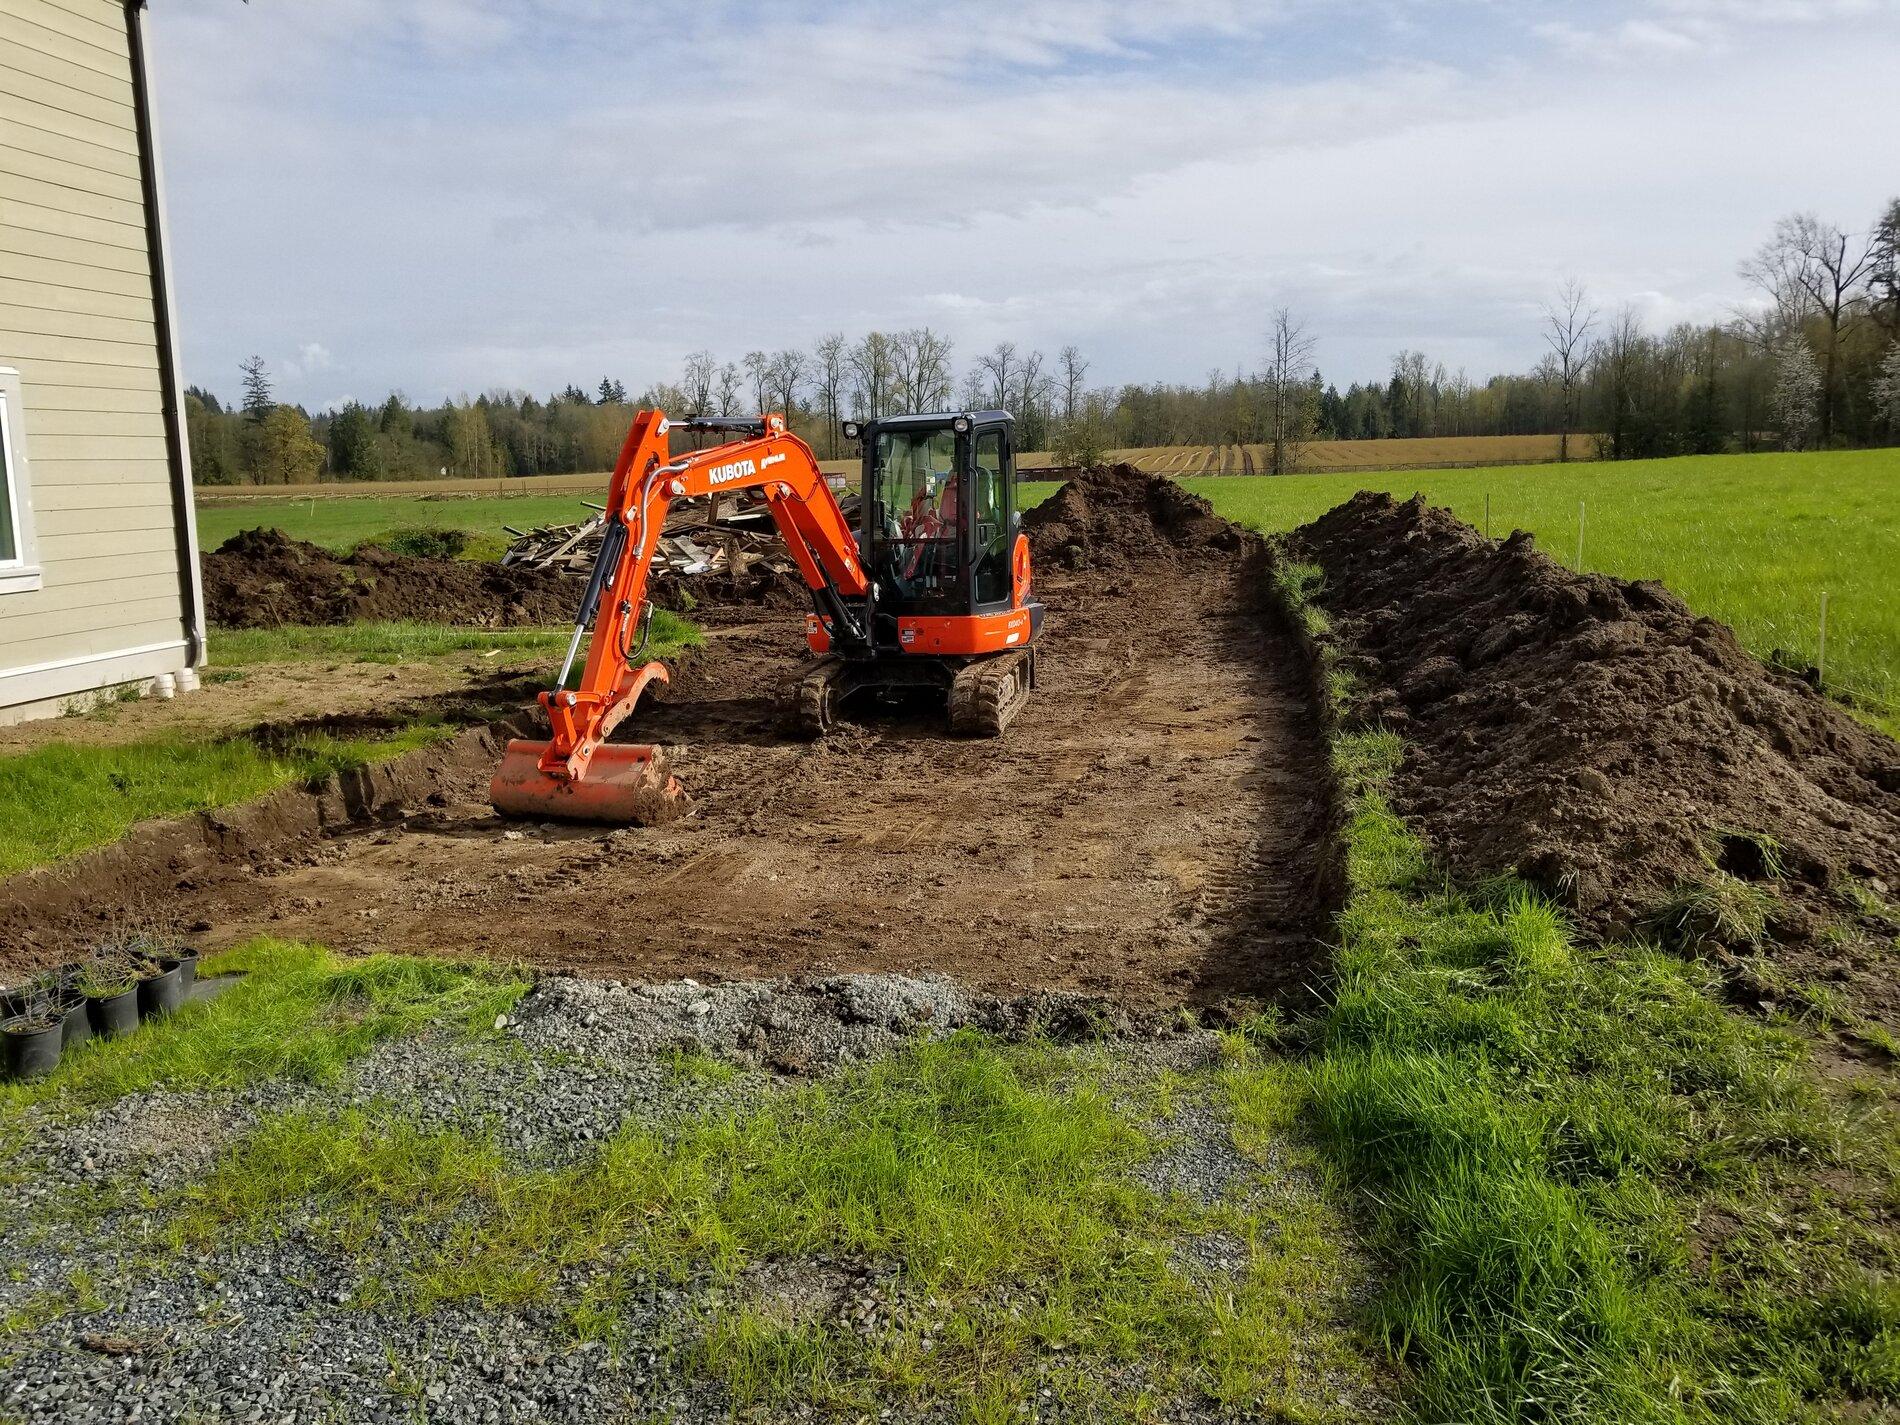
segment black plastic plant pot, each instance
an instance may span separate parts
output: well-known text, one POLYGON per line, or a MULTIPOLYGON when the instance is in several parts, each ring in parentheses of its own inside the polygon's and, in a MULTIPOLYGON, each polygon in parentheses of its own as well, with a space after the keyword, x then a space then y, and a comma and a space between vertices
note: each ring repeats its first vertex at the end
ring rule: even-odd
POLYGON ((113 995, 88 998, 87 1002, 89 1018, 94 1032, 108 1038, 115 1038, 136 1031, 139 1021, 140 989, 135 985, 113 995))
POLYGON ((76 993, 68 997, 63 1015, 62 1036, 64 1048, 70 1049, 90 1039, 92 1035, 87 999, 76 993))
POLYGON ((159 974, 140 980, 138 988, 138 1006, 141 1017, 150 1018, 171 1015, 183 1004, 186 989, 181 965, 175 961, 166 960, 159 974))
POLYGON ((178 947, 174 953, 180 969, 184 990, 188 994, 196 981, 200 957, 199 951, 193 947, 178 947))
POLYGON ((64 1025, 62 1016, 50 1024, 35 1028, 20 1027, 15 1021, 0 1027, 0 1038, 5 1040, 5 1069, 8 1077, 22 1079, 38 1078, 50 1073, 57 1065, 62 1048, 64 1025))

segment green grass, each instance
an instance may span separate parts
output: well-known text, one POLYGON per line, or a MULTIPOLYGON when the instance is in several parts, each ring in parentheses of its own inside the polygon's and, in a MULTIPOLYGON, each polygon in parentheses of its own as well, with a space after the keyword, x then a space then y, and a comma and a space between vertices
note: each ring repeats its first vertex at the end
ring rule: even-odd
POLYGON ((506 967, 387 955, 350 959, 308 945, 263 938, 205 961, 200 975, 237 973, 244 977, 214 999, 190 1002, 171 1018, 143 1024, 138 1033, 116 1041, 95 1040, 63 1056, 55 1073, 39 1081, 0 1085, 0 1116, 33 1104, 89 1109, 147 1089, 228 1090, 267 1078, 319 1084, 333 1081, 346 1063, 385 1038, 440 1024, 470 1032, 487 1030, 527 989, 527 981, 506 967))
MULTIPOLYGON (((299 661, 350 662, 397 664, 463 652, 484 654, 497 649, 509 655, 545 657, 551 662, 564 652, 572 630, 532 628, 490 629, 406 622, 366 622, 336 626, 290 626, 268 629, 213 629, 208 643, 213 666, 236 668, 260 664, 299 661)), ((654 610, 648 657, 669 658, 704 641, 699 628, 667 610, 654 610)))
POLYGON ((436 525, 432 526, 406 526, 382 532, 360 544, 379 546, 412 558, 457 559, 469 562, 492 562, 501 559, 511 540, 502 529, 489 532, 436 525))
POLYGON ((455 729, 445 724, 421 723, 380 738, 344 738, 314 733, 272 750, 243 735, 215 741, 150 740, 114 745, 55 743, 0 759, 0 875, 62 859, 118 839, 141 820, 179 815, 252 799, 294 780, 315 781, 450 737, 455 729))
MULTIPOLYGON (((952 1405, 965 1419, 997 1419, 1045 1386, 1095 1418, 1137 1418, 1181 1389, 1233 1406, 1325 1418, 1324 1395, 1365 1366, 1329 1314, 1341 1224, 1312 1196, 1256 1216, 1242 1203, 1204 1207, 1143 1188, 1131 1173, 1162 1145, 1106 1088, 1086 1052, 998 1044, 968 1031, 761 1101, 743 1115, 709 1114, 662 1132, 631 1124, 582 1165, 552 1172, 510 1169, 492 1138, 420 1127, 395 1110, 297 1111, 272 1119, 236 1148, 186 1203, 189 1232, 266 1234, 307 1215, 372 1273, 363 1303, 423 1312, 440 1303, 554 1303, 576 1337, 618 1342, 620 1304, 647 1284, 718 1286, 717 1304, 699 1296, 675 1324, 674 1365, 722 1380, 737 1410, 797 1401, 863 1411, 882 1398, 952 1405), (815 1263, 820 1257, 892 1266, 903 1289, 899 1317, 867 1336, 794 1291, 784 1295, 745 1290, 747 1269, 768 1262, 815 1263), (1176 1251, 1189 1236, 1218 1229, 1243 1242, 1239 1279, 1209 1281, 1183 1272, 1176 1251)), ((1267 1157, 1265 1138, 1290 1131, 1290 1109, 1269 1069, 1239 1049, 1219 1085, 1236 1104, 1236 1139, 1267 1157)), ((1181 1091, 1215 1092, 1214 1070, 1181 1091)))
POLYGON ((435 530, 464 531, 483 538, 507 538, 503 524, 524 530, 537 525, 580 523, 592 515, 579 494, 440 500, 403 497, 342 498, 199 506, 198 525, 201 547, 210 551, 241 530, 261 526, 278 528, 293 536, 339 552, 349 551, 365 541, 383 541, 393 533, 435 530))
MULTIPOLYGON (((1838 1407, 1900 1400, 1900 1251, 1887 1224, 1900 1167, 1890 1087, 1871 1083, 1845 1107, 1824 1094, 1794 1033, 1726 1010, 1714 970, 1640 944, 1584 951, 1559 913, 1523 887, 1500 882, 1466 894, 1433 873, 1424 846, 1391 807, 1386 788, 1404 750, 1395 733, 1367 728, 1339 736, 1333 759, 1351 817, 1345 833, 1349 901, 1339 920, 1334 1002, 1303 1030, 1313 1051, 1304 1068, 1307 1112, 1338 1169, 1360 1190, 1391 1273, 1375 1309, 1390 1348, 1411 1365, 1417 1418, 1445 1422, 1781 1422, 1835 1418, 1838 1407)), ((1281 587, 1297 606, 1311 582, 1290 576, 1281 587)))

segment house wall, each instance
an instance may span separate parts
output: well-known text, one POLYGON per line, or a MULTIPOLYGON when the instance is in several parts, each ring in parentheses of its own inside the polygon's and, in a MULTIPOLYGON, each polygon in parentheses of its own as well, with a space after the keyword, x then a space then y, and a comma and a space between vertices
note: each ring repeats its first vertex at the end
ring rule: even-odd
POLYGON ((44 701, 189 665, 196 550, 180 528, 190 518, 189 491, 168 413, 162 274, 156 274, 137 98, 133 22, 118 0, 0 0, 0 366, 18 369, 40 588, 0 591, 0 709, 43 710, 44 701))

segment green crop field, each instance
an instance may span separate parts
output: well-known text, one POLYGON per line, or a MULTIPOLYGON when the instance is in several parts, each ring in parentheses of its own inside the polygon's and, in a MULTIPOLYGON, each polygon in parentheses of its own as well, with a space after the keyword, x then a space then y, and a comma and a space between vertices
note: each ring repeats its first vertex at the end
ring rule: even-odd
POLYGON ((213 550, 238 531, 259 526, 280 528, 293 536, 336 550, 348 550, 363 541, 399 528, 456 529, 503 537, 504 524, 523 530, 536 525, 579 522, 593 513, 581 503, 583 498, 601 499, 599 494, 568 494, 460 499, 428 499, 413 497, 332 498, 201 506, 197 514, 201 547, 213 550))
MULTIPOLYGON (((1584 567, 1626 577, 1659 578, 1702 612, 1732 624, 1748 646, 1764 656, 1777 647, 1811 663, 1819 660, 1821 595, 1828 594, 1826 677, 1882 709, 1890 731, 1900 702, 1900 449, 1819 454, 1772 454, 1629 462, 1273 477, 1207 477, 1185 481, 1230 517, 1267 532, 1287 531, 1367 487, 1405 496, 1418 491, 1478 525, 1500 535, 1522 526, 1567 565, 1575 563, 1582 505, 1584 567)), ((210 508, 200 511, 201 538, 209 549, 242 527, 264 523, 339 550, 397 527, 427 526, 495 533, 501 525, 572 521, 587 514, 576 494, 497 499, 429 500, 410 498, 332 499, 210 508)), ((1039 499, 1055 487, 1034 483, 1025 488, 1039 499)))

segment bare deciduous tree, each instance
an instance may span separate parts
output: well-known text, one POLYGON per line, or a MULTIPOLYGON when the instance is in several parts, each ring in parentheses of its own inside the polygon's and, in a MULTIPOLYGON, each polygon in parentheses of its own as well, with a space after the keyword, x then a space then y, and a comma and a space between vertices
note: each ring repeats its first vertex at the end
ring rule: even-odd
POLYGON ((1029 353, 1022 361, 1018 378, 1015 404, 1009 408, 1020 420, 1036 422, 1053 397, 1053 385, 1043 371, 1045 356, 1037 349, 1029 353))
POLYGON ((1271 331, 1268 364, 1264 377, 1266 387, 1270 472, 1275 475, 1285 474, 1297 468, 1313 428, 1312 387, 1314 340, 1287 307, 1276 310, 1271 331))
POLYGON ((1067 345, 1061 351, 1058 358, 1063 405, 1063 419, 1066 425, 1076 421, 1079 400, 1083 391, 1083 385, 1089 366, 1075 345, 1067 345))
POLYGON ((948 404, 951 384, 950 356, 952 343, 927 327, 903 331, 891 338, 896 399, 905 411, 924 412, 939 409, 948 404))
POLYGON ((1576 392, 1587 354, 1586 339, 1595 322, 1597 311, 1588 305, 1586 290, 1574 277, 1564 282, 1554 303, 1545 307, 1545 340, 1551 351, 1553 373, 1559 386, 1561 402, 1559 461, 1568 461, 1568 442, 1576 414, 1576 392))
POLYGON ((771 387, 770 358, 762 351, 755 350, 744 354, 741 364, 753 397, 754 413, 763 414, 767 410, 771 387))
POLYGON ((1016 346, 1011 342, 999 342, 991 352, 977 358, 976 371, 985 390, 984 398, 993 409, 1011 410, 1017 379, 1016 346))
POLYGON ((842 333, 830 333, 815 342, 813 353, 813 368, 819 406, 824 419, 824 446, 829 457, 837 456, 844 389, 848 368, 847 340, 842 333))
POLYGON ((719 415, 728 416, 735 414, 738 398, 743 385, 739 369, 735 364, 728 362, 719 368, 714 382, 714 397, 719 415))
POLYGON ((850 351, 848 360, 854 383, 854 397, 857 407, 856 414, 865 419, 877 419, 888 412, 894 363, 890 338, 883 333, 873 331, 860 340, 850 351))
POLYGON ((967 409, 975 409, 983 407, 987 398, 988 387, 985 373, 979 365, 966 372, 960 388, 959 404, 967 409))
POLYGON ((1782 336, 1803 326, 1810 315, 1820 326, 1821 382, 1818 440, 1823 448, 1832 442, 1843 324, 1852 314, 1876 265, 1876 234, 1869 233, 1858 240, 1812 214, 1797 214, 1784 218, 1754 258, 1742 264, 1740 274, 1770 295, 1782 322, 1782 336))
POLYGON ((709 413, 712 409, 716 364, 712 352, 701 350, 691 354, 686 358, 680 389, 686 405, 687 412, 692 414, 709 413))
POLYGON ((797 413, 800 393, 809 380, 811 370, 809 360, 803 351, 788 349, 774 353, 768 364, 768 382, 775 409, 783 413, 789 423, 797 413))

